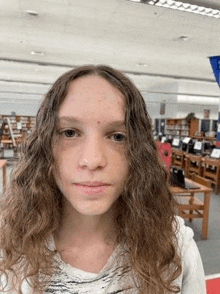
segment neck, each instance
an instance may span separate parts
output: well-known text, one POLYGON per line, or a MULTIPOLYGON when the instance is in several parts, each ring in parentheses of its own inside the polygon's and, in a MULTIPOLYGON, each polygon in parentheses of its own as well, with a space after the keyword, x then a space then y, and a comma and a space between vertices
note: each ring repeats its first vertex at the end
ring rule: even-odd
POLYGON ((68 204, 65 205, 60 225, 58 229, 55 233, 55 238, 56 242, 60 242, 62 239, 62 243, 69 244, 76 246, 76 247, 85 246, 85 244, 98 243, 102 243, 108 245, 114 245, 116 240, 117 235, 116 231, 114 211, 115 211, 114 206, 108 211, 104 214, 98 215, 84 215, 80 213, 68 204))

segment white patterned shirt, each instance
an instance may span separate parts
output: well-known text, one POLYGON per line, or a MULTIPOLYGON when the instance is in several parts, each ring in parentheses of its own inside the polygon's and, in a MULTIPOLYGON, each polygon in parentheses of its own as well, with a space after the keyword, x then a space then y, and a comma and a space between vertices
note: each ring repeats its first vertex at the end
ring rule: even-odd
MULTIPOLYGON (((59 270, 53 275, 49 286, 45 293, 46 294, 128 294, 138 294, 134 281, 131 268, 130 267, 124 268, 124 260, 120 254, 120 246, 118 246, 112 254, 104 268, 98 273, 91 273, 73 267, 63 262, 58 253, 56 257, 59 265, 59 270)), ((181 288, 180 294, 206 294, 205 279, 203 267, 200 255, 196 244, 193 238, 194 234, 191 228, 185 226, 183 218, 177 217, 179 228, 177 234, 179 248, 182 260, 182 267, 183 269, 181 275, 175 280, 175 284, 181 288)), ((30 290, 27 284, 23 284, 24 294, 31 294, 30 290)), ((55 248, 54 242, 52 246, 55 248)))

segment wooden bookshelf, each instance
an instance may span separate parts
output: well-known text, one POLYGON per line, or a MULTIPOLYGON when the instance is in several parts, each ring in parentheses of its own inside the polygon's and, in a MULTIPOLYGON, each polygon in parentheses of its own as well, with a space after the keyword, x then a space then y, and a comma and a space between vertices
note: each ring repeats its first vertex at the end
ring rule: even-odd
POLYGON ((4 115, 0 115, 0 145, 1 149, 13 149, 15 153, 16 153, 20 144, 27 134, 34 128, 35 124, 35 117, 33 116, 24 116, 4 115))
POLYGON ((187 137, 191 137, 195 135, 199 128, 199 121, 198 119, 194 119, 189 122, 188 122, 183 118, 169 118, 167 119, 166 120, 166 135, 170 135, 173 137, 182 137, 186 136, 187 137))

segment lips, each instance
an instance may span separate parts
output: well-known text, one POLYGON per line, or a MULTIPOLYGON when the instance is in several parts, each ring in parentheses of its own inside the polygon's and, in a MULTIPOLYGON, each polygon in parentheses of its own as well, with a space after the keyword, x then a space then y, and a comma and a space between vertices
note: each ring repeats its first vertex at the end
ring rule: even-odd
POLYGON ((86 186, 91 187, 92 187, 107 186, 111 184, 100 182, 87 182, 89 181, 85 182, 76 183, 76 185, 86 186))
POLYGON ((82 183, 77 183, 76 186, 79 191, 84 194, 84 193, 89 195, 93 194, 94 195, 98 195, 96 194, 102 195, 106 190, 110 184, 105 183, 101 182, 80 182, 82 183))

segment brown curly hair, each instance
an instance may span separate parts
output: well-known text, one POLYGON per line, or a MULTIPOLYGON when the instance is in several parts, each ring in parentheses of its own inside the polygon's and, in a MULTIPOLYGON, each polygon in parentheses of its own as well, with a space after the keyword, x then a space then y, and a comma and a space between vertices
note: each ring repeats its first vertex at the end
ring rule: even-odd
POLYGON ((177 293, 181 290, 173 282, 182 273, 181 261, 177 248, 175 209, 175 203, 167 184, 168 173, 160 162, 156 145, 153 138, 150 119, 148 115, 143 97, 131 81, 119 71, 107 66, 101 65, 97 66, 89 65, 76 68, 62 75, 54 84, 46 95, 38 111, 36 118, 36 127, 26 140, 23 145, 19 161, 11 174, 10 185, 1 206, 0 244, 2 255, 0 262, 0 270, 22 294, 21 286, 22 281, 26 279, 35 293, 43 293, 52 275, 56 270, 54 263, 54 257, 56 253, 48 248, 48 238, 58 228, 62 209, 62 196, 56 184, 51 171, 54 160, 52 152, 52 141, 56 123, 58 111, 67 94, 70 82, 80 77, 88 75, 97 75, 105 79, 120 91, 124 95, 126 103, 126 111, 125 115, 127 135, 126 148, 126 155, 129 160, 130 166, 129 174, 124 187, 124 191, 120 197, 116 220, 119 233, 117 241, 128 254, 130 263, 138 282, 139 293, 157 294, 170 293, 177 293))

